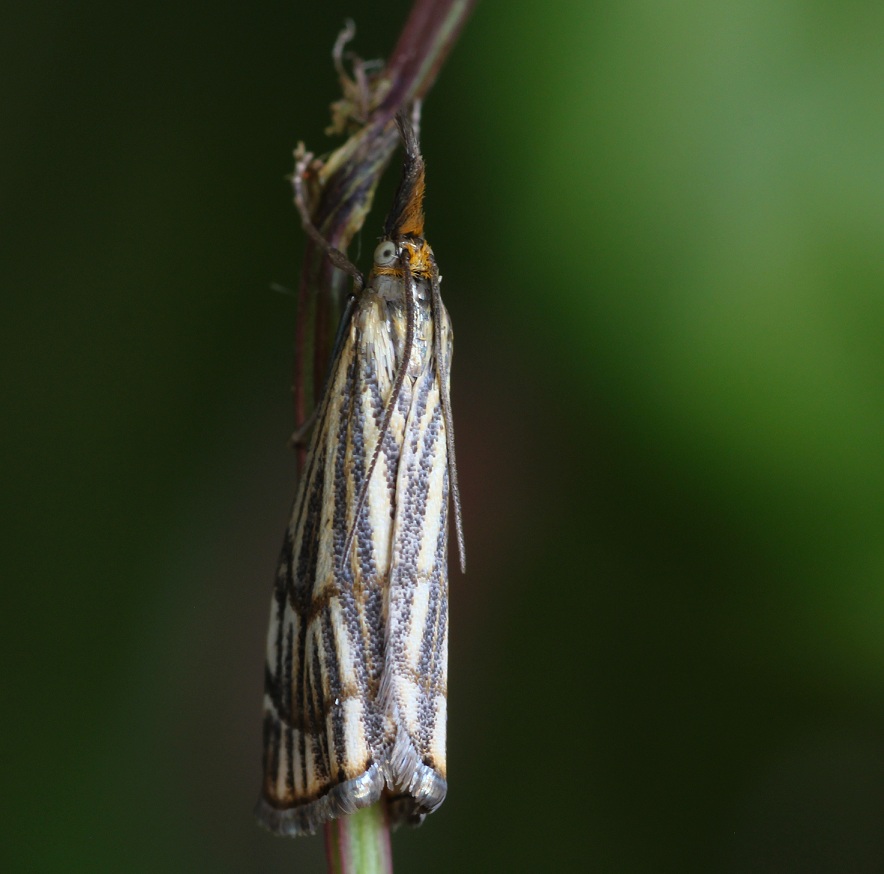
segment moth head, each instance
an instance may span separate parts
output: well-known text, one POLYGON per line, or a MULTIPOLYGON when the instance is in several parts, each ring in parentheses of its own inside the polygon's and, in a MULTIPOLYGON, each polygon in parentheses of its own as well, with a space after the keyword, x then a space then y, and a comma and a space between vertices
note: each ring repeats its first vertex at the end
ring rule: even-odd
POLYGON ((375 267, 390 267, 398 262, 399 256, 397 247, 393 241, 389 240, 384 240, 375 249, 373 258, 375 267))

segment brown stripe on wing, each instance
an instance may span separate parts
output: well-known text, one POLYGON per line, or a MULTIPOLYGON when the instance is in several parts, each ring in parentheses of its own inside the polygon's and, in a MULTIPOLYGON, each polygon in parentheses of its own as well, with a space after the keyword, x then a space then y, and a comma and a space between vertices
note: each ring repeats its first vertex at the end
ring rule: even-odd
POLYGON ((333 699, 329 700, 324 687, 323 677, 325 667, 320 655, 320 642, 323 636, 321 620, 314 627, 312 642, 312 659, 307 674, 310 680, 310 691, 309 700, 312 734, 314 741, 313 755, 314 778, 322 786, 327 786, 332 780, 336 770, 332 770, 327 729, 327 717, 329 709, 333 707, 333 699))
MULTIPOLYGON (((337 781, 344 779, 345 748, 344 741, 343 702, 345 696, 336 646, 332 626, 330 610, 326 610, 321 617, 326 673, 328 684, 328 699, 331 703, 331 728, 332 736, 331 743, 335 766, 331 771, 337 781)), ((323 718, 324 724, 328 725, 328 711, 323 718)))

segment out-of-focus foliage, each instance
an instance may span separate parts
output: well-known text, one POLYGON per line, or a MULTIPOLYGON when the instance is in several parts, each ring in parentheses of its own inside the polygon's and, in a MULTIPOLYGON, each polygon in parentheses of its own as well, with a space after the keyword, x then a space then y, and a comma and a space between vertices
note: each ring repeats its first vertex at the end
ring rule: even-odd
MULTIPOLYGON (((884 864, 884 118, 881 3, 523 3, 483 0, 426 104, 422 137, 428 164, 427 232, 440 262, 457 339, 453 390, 468 541, 468 576, 453 574, 449 801, 421 829, 394 836, 397 871, 879 872, 884 864)), ((249 813, 258 789, 263 638, 274 562, 294 487, 294 461, 288 451, 294 299, 268 290, 271 282, 295 286, 303 243, 284 178, 299 138, 319 151, 336 85, 328 52, 346 14, 357 19, 359 53, 379 56, 391 48, 409 3, 125 4, 47 0, 4 11, 2 184, 3 499, 5 833, 0 851, 4 871, 322 871, 322 840, 281 841, 259 832, 249 813)), ((363 264, 381 227, 378 214, 361 235, 363 264)))

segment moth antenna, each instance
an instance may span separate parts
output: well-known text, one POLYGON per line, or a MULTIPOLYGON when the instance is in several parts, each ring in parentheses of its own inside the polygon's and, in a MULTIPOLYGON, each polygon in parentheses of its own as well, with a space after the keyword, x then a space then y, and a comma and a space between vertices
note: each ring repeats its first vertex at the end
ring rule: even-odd
POLYGON ((400 258, 407 290, 405 298, 406 318, 406 331, 401 362, 397 369, 391 394, 386 406, 377 441, 363 482, 355 504, 353 521, 345 542, 342 562, 346 562, 354 539, 359 516, 367 498, 367 492, 381 452, 384 440, 389 430, 393 415, 401 394, 414 342, 415 328, 414 282, 409 263, 408 255, 403 251, 400 258))
POLYGON ((450 398, 448 361, 443 354, 441 334, 441 327, 443 323, 443 310, 438 269, 433 261, 431 303, 433 312, 434 332, 434 356, 436 360, 442 410, 445 424, 450 486, 455 518, 455 526, 461 572, 465 573, 466 566, 465 555, 465 541, 463 529, 462 513, 456 462, 453 423, 450 398))

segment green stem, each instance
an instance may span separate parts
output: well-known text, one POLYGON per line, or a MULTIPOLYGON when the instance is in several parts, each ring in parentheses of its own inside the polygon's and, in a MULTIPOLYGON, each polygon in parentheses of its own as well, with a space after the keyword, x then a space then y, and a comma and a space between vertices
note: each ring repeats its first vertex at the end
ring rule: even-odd
POLYGON ((393 874, 392 857, 389 828, 387 820, 385 803, 381 803, 371 807, 362 809, 350 816, 328 823, 325 828, 327 861, 329 874, 393 874))

